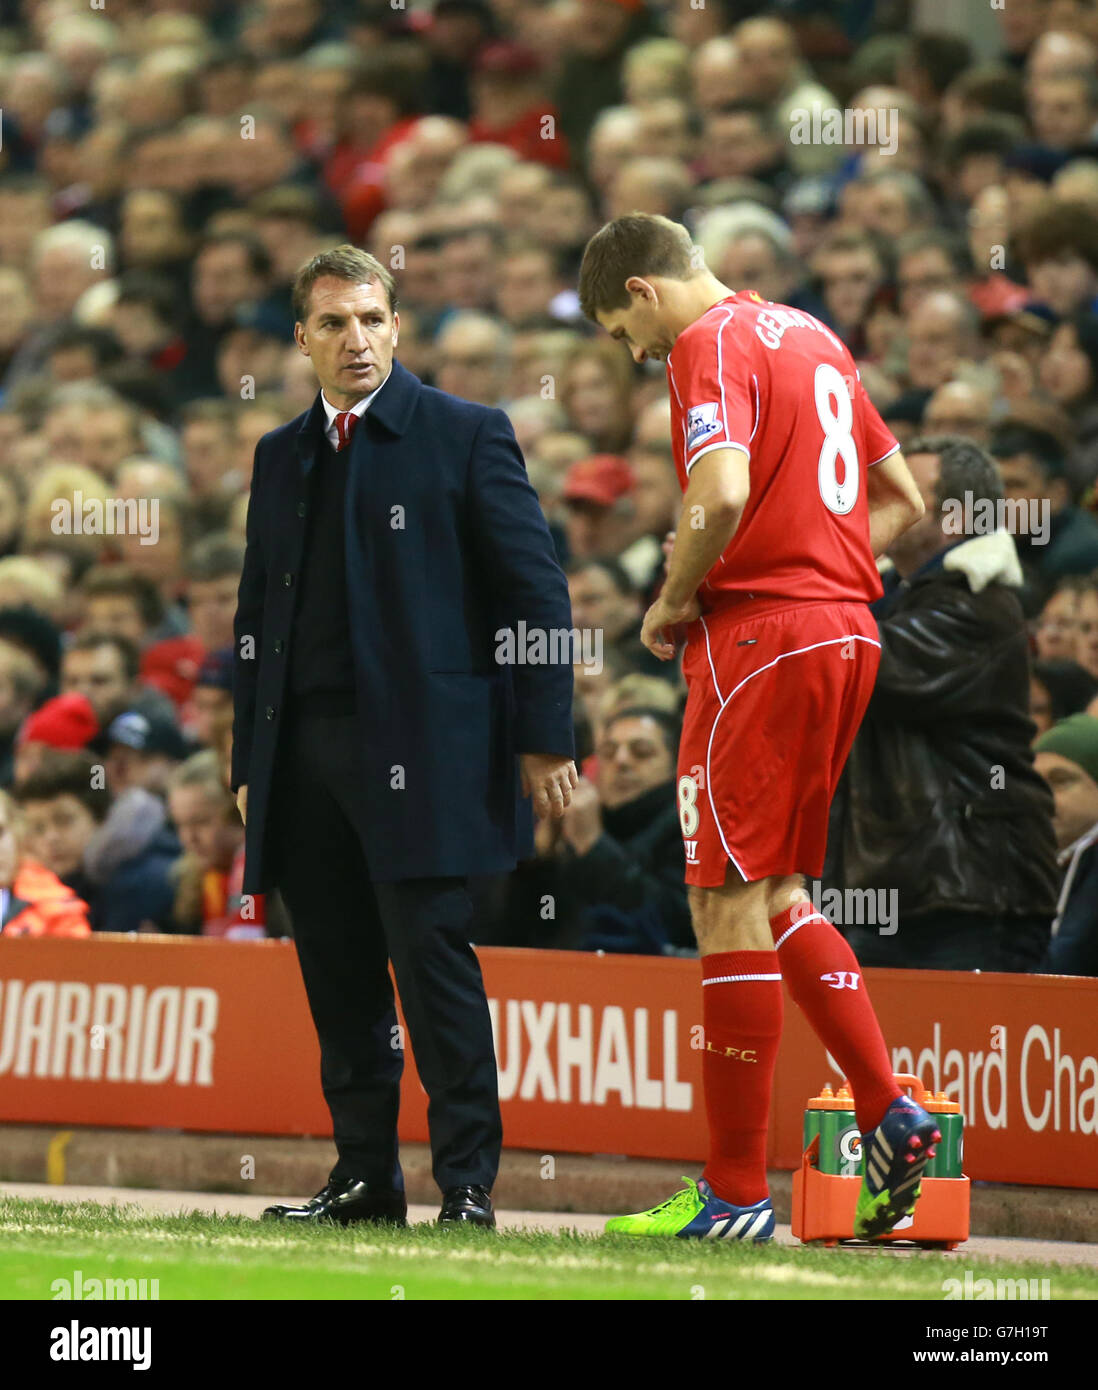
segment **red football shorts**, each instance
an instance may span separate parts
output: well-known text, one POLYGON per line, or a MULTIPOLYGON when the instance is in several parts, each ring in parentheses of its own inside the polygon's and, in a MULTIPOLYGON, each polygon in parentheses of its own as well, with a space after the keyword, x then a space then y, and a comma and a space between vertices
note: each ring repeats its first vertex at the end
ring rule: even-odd
POLYGON ((683 663, 688 691, 678 763, 677 797, 685 849, 686 883, 705 887, 723 885, 729 860, 733 864, 732 880, 754 881, 770 876, 800 873, 816 879, 823 870, 829 810, 841 772, 873 690, 880 658, 877 624, 864 604, 824 602, 777 606, 752 604, 750 616, 742 608, 707 614, 691 626, 683 663))

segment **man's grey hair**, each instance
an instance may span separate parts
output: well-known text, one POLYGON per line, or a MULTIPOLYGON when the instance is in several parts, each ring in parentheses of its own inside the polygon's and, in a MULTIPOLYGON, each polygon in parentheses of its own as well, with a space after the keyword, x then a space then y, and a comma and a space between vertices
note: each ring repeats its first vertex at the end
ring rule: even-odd
POLYGON ((39 232, 33 239, 30 255, 31 264, 36 267, 45 251, 63 248, 91 262, 92 255, 102 249, 105 269, 112 270, 114 265, 114 240, 109 230, 85 220, 74 219, 55 224, 39 232))
POLYGON ((946 499, 956 499, 971 494, 975 506, 986 500, 994 505, 1004 497, 1001 474, 994 458, 970 439, 961 435, 922 435, 912 439, 904 447, 904 457, 911 458, 918 453, 939 456, 940 469, 936 490, 936 501, 940 512, 946 499))

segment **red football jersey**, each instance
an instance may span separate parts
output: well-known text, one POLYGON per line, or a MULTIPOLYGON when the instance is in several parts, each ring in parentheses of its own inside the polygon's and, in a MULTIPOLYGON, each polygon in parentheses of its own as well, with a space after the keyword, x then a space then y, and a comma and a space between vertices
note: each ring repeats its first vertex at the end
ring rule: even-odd
POLYGON ((750 495, 733 539, 710 571, 698 593, 706 610, 750 595, 800 601, 873 601, 883 593, 869 540, 866 470, 898 450, 899 445, 867 397, 849 350, 825 325, 802 311, 766 302, 753 292, 740 292, 720 301, 680 334, 667 360, 672 414, 672 443, 681 486, 685 491, 691 467, 708 451, 734 445, 750 457, 750 495))

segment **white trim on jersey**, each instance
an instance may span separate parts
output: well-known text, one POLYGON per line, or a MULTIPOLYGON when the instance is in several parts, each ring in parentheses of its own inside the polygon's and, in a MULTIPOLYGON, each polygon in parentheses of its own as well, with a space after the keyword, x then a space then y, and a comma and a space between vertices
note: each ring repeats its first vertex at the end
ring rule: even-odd
POLYGON ((901 450, 901 445, 898 443, 884 455, 868 464, 867 467, 872 467, 877 465, 901 450))
POLYGON ((752 379, 754 385, 756 409, 754 426, 749 437, 749 442, 753 442, 756 433, 760 422, 761 398, 758 385, 757 375, 753 374, 752 379))
POLYGON ((725 385, 723 373, 723 332, 731 320, 734 311, 730 309, 726 312, 724 320, 717 330, 718 379, 720 391, 722 423, 724 428, 726 442, 729 438, 725 385))
POLYGON ((739 442, 722 440, 708 444, 698 450, 684 467, 688 477, 692 468, 703 455, 718 449, 737 449, 743 451, 750 462, 751 452, 747 445, 739 442))
POLYGON ((863 641, 880 649, 880 643, 861 634, 852 633, 782 654, 748 674, 723 701, 713 721, 706 754, 706 779, 709 804, 722 846, 730 860, 745 882, 750 880, 731 852, 718 816, 713 796, 713 785, 711 773, 711 754, 717 726, 721 717, 734 696, 753 678, 791 656, 801 654, 830 645, 835 645, 852 640, 863 641))
POLYGON ((684 464, 685 471, 689 474, 689 467, 685 462, 688 449, 688 415, 683 410, 682 404, 675 380, 670 353, 666 362, 668 373, 669 381, 682 417, 684 464))

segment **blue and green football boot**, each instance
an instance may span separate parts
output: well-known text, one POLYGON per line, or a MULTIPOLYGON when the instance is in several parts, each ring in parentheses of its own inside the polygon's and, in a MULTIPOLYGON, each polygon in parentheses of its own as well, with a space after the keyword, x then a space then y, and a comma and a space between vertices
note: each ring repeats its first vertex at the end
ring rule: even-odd
POLYGON ((877 1238, 890 1232, 899 1221, 913 1212, 921 1190, 921 1177, 928 1160, 936 1156, 934 1146, 942 1137, 935 1118, 905 1094, 893 1101, 878 1126, 861 1137, 864 1158, 863 1177, 855 1214, 854 1236, 865 1239, 877 1238))
POLYGON ((775 1216, 769 1196, 752 1206, 742 1207, 727 1203, 716 1197, 703 1178, 697 1182, 684 1177, 686 1188, 652 1209, 637 1214, 614 1217, 607 1222, 606 1231, 639 1236, 671 1236, 701 1239, 729 1239, 761 1243, 772 1240, 775 1227, 775 1216))

